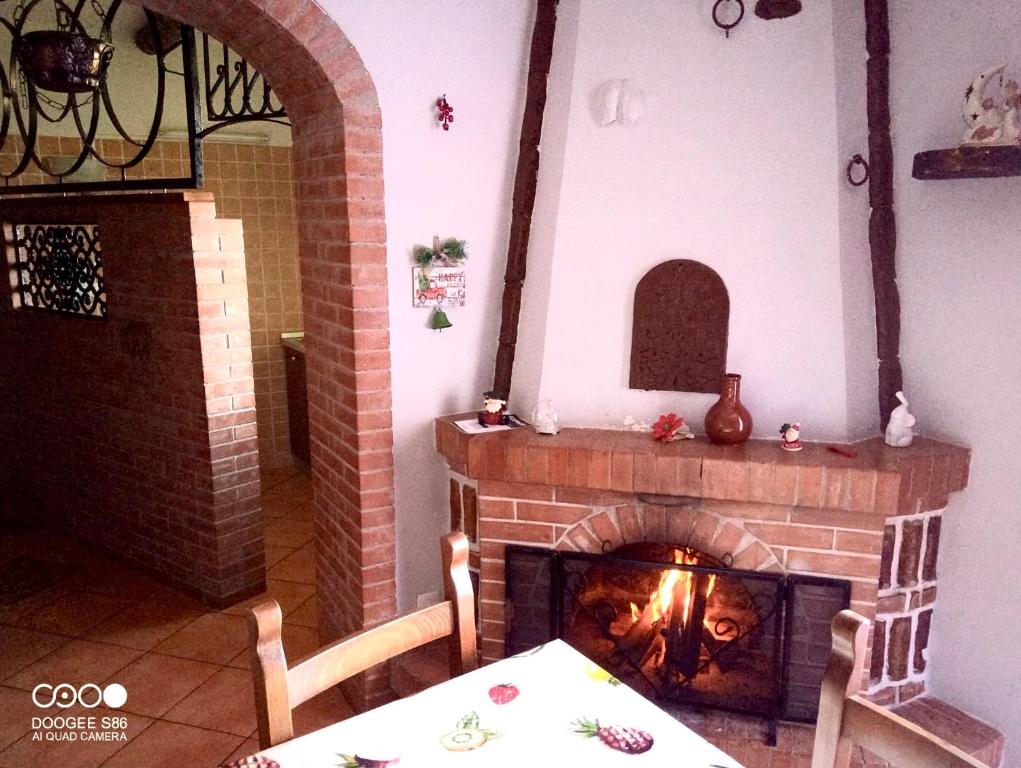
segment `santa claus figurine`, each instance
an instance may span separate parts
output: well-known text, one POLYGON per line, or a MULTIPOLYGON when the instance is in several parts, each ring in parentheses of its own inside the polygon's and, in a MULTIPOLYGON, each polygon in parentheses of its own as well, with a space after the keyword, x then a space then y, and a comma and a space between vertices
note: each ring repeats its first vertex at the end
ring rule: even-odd
POLYGON ((781 446, 784 451, 794 452, 802 450, 802 445, 800 439, 800 423, 785 423, 781 426, 780 431, 782 442, 781 446))

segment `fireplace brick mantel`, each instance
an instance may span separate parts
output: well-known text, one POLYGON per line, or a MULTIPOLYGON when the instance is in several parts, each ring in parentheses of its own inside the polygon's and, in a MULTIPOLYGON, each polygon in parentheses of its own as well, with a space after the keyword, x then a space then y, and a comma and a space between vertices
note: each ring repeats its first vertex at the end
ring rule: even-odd
POLYGON ((871 668, 865 686, 876 702, 901 704, 923 694, 927 677, 927 648, 937 590, 936 564, 942 513, 950 494, 967 486, 970 452, 965 448, 920 438, 910 448, 892 449, 876 438, 844 446, 856 454, 850 458, 809 442, 798 454, 781 451, 778 441, 754 440, 737 447, 712 446, 704 437, 660 445, 646 433, 591 429, 565 429, 555 436, 540 435, 528 428, 471 435, 461 432, 453 423, 472 414, 441 417, 436 422, 436 444, 450 467, 451 528, 464 530, 472 543, 471 564, 478 574, 483 659, 503 657, 505 625, 505 546, 513 543, 595 553, 638 541, 658 541, 688 544, 742 569, 828 576, 851 582, 851 607, 874 621, 871 668))
POLYGON ((759 503, 894 516, 945 508, 950 493, 964 489, 968 480, 970 450, 928 439, 917 439, 909 448, 889 448, 880 437, 845 446, 858 453, 853 459, 828 450, 824 444, 809 443, 798 453, 782 452, 778 441, 752 440, 738 447, 713 446, 704 437, 661 445, 645 433, 592 429, 564 429, 556 436, 541 435, 528 428, 475 435, 463 433, 452 423, 471 414, 437 418, 435 442, 453 471, 472 479, 642 494, 759 503))

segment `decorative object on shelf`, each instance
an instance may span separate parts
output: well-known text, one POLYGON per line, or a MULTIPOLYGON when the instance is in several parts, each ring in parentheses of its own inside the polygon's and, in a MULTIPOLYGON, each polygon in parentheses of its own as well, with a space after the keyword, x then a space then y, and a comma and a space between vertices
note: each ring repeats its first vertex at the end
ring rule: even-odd
POLYGON ((795 452, 802 450, 803 447, 800 440, 800 435, 801 425, 797 422, 792 423, 784 423, 780 428, 780 434, 782 439, 781 448, 786 451, 795 452))
POLYGON ((885 443, 892 447, 909 447, 913 441, 913 428, 917 419, 908 411, 908 403, 902 391, 898 391, 895 396, 900 403, 891 413, 885 432, 885 443))
POLYGON ((552 401, 548 399, 543 399, 538 402, 531 414, 531 419, 536 432, 540 434, 551 435, 556 435, 560 432, 559 416, 553 405, 552 401))
POLYGON ((634 125, 641 119, 646 107, 646 97, 644 91, 627 78, 608 80, 599 87, 594 94, 593 111, 598 124, 605 127, 614 124, 627 127, 634 125))
POLYGON ((743 0, 716 0, 712 10, 712 19, 716 26, 724 30, 726 38, 729 38, 730 31, 741 23, 745 14, 745 5, 743 0), (724 18, 721 14, 722 7, 726 7, 728 10, 732 8, 731 3, 736 4, 737 11, 736 16, 731 15, 729 21, 724 18))
POLYGON ((752 416, 740 401, 740 392, 741 374, 727 373, 723 376, 720 399, 707 411, 705 419, 705 430, 712 443, 723 445, 737 445, 746 442, 752 432, 752 416))
POLYGON ((506 416, 505 412, 507 403, 507 396, 503 393, 493 391, 489 391, 483 394, 484 401, 483 408, 478 414, 478 421, 481 426, 491 426, 504 424, 506 416))
POLYGON ((787 18, 795 15, 802 10, 802 4, 800 0, 757 0, 754 13, 759 17, 766 20, 771 20, 787 18))
POLYGON ((430 328, 434 330, 442 330, 452 327, 452 324, 444 311, 437 305, 430 319, 430 328))
POLYGON ((998 77, 1002 86, 1004 71, 1007 65, 1003 64, 988 69, 977 75, 966 90, 963 105, 963 117, 968 128, 962 141, 962 145, 1018 145, 1021 134, 1021 120, 1018 115, 1021 104, 1018 83, 1012 79, 1006 83, 1004 97, 1001 102, 986 93, 989 83, 998 77))
POLYGON ((673 442, 682 439, 687 439, 695 437, 685 423, 683 417, 679 417, 676 413, 668 413, 660 416, 652 427, 652 434, 655 439, 662 443, 673 442))
POLYGON ((990 68, 976 76, 965 92, 963 104, 963 118, 968 127, 960 147, 920 152, 915 155, 912 176, 921 180, 937 180, 971 178, 1001 178, 1021 175, 1021 86, 1012 78, 1003 83, 1006 64, 990 68), (1002 99, 987 94, 989 84, 997 78, 1003 86, 1002 99))
POLYGON ((418 245, 412 250, 417 266, 413 267, 413 307, 463 307, 466 303, 466 269, 463 263, 467 256, 466 241, 449 238, 442 243, 434 236, 433 248, 418 245))
POLYGON ((849 162, 847 166, 846 173, 847 178, 850 184, 855 187, 862 187, 869 179, 870 168, 868 163, 861 154, 855 154, 849 162), (857 181, 854 177, 854 172, 855 166, 862 166, 862 175, 857 181))
POLYGON ((449 125, 454 121, 453 108, 447 101, 445 94, 437 99, 435 103, 437 110, 436 118, 438 123, 440 123, 444 131, 449 131, 449 125))

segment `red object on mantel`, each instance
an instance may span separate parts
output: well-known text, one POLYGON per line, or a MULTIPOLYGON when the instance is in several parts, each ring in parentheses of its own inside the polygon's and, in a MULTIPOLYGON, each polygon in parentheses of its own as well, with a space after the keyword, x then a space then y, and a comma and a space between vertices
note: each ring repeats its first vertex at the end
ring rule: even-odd
POLYGON ((850 458, 855 458, 857 455, 857 451, 846 446, 834 445, 827 445, 826 447, 828 451, 850 458))
POLYGON ((723 378, 720 399, 708 411, 705 418, 705 430, 712 443, 724 445, 738 445, 748 440, 752 430, 752 416, 740 401, 740 389, 741 375, 727 372, 723 378))

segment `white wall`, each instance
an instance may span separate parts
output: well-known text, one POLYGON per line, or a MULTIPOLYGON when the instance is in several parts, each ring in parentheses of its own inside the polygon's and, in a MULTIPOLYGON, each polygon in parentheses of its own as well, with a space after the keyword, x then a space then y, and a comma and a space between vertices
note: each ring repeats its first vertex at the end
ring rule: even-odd
MULTIPOLYGON (((583 0, 558 209, 537 211, 536 218, 555 217, 556 231, 552 252, 529 257, 552 259, 551 280, 544 346, 519 349, 519 355, 542 354, 540 382, 523 382, 522 391, 552 398, 567 423, 599 426, 629 416, 650 421, 666 410, 681 412, 697 431, 716 396, 628 389, 633 291, 642 274, 661 261, 679 258, 702 260, 720 273, 730 292, 731 310, 728 369, 744 374, 743 398, 753 414, 757 435, 772 436, 784 420, 801 420, 807 439, 842 437, 848 431, 840 234, 833 26, 829 3, 814 3, 793 19, 767 23, 750 14, 728 41, 710 22, 711 2, 583 0), (646 91, 649 106, 644 119, 634 127, 597 127, 589 111, 591 94, 610 77, 627 77, 646 91)), ((532 403, 514 399, 525 413, 532 403)))
POLYGON ((953 499, 944 520, 940 558, 940 595, 933 628, 932 683, 937 694, 1008 732, 1009 766, 1021 766, 1021 667, 1016 650, 1021 629, 1020 567, 1015 553, 1021 537, 1021 466, 1017 442, 1021 429, 1021 414, 1017 406, 1021 359, 1021 179, 922 182, 911 179, 911 162, 916 151, 955 146, 964 132, 959 106, 965 87, 979 70, 1007 61, 1014 76, 1021 76, 1017 42, 1021 29, 1021 11, 1013 0, 934 0, 924 3, 891 3, 893 108, 899 245, 898 261, 903 303, 902 355, 907 392, 925 433, 944 436, 973 448, 969 489, 953 499))
POLYGON ((396 488, 399 604, 402 609, 413 606, 417 595, 439 588, 438 537, 449 529, 445 466, 434 447, 433 420, 438 415, 480 407, 482 392, 491 388, 510 212, 510 193, 515 169, 527 58, 532 22, 532 3, 515 1, 477 3, 473 0, 396 0, 384 3, 359 0, 322 0, 357 49, 376 85, 382 111, 389 284, 396 488), (430 311, 411 307, 411 249, 416 243, 430 244, 434 234, 468 240, 468 306, 447 312, 454 327, 437 333, 427 327, 430 311), (445 92, 456 120, 445 133, 433 118, 433 102, 445 92))

